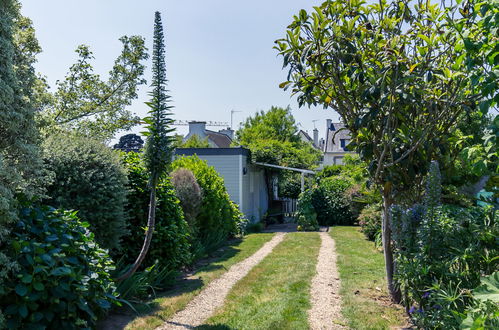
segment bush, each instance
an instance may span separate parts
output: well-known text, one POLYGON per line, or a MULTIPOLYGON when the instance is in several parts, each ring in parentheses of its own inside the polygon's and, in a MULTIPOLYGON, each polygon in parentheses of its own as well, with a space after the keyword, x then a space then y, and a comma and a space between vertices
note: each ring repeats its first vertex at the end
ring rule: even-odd
POLYGON ((404 296, 404 300, 416 325, 426 329, 457 329, 466 317, 465 311, 474 304, 470 292, 480 284, 480 277, 491 274, 499 268, 499 245, 497 239, 499 235, 499 214, 492 206, 464 208, 453 205, 440 205, 440 175, 437 164, 432 164, 423 205, 416 205, 407 210, 395 205, 392 209, 392 237, 394 241, 394 253, 396 261, 396 277, 404 296))
MULTIPOLYGON (((156 223, 151 244, 141 269, 144 269, 158 263, 156 267, 158 271, 171 270, 177 271, 180 267, 189 264, 192 260, 189 241, 190 237, 188 225, 184 219, 183 212, 172 185, 168 177, 161 177, 156 192, 157 199, 156 216, 156 223)), ((140 154, 132 152, 122 154, 123 160, 128 171, 128 202, 127 206, 129 227, 133 229, 123 240, 123 256, 125 262, 132 263, 138 255, 144 242, 145 230, 148 215, 149 195, 148 183, 149 177, 140 154)), ((171 272, 172 278, 175 272, 171 272)))
POLYGON ((114 286, 109 274, 114 269, 112 261, 105 250, 100 249, 94 240, 93 234, 87 230, 88 224, 79 221, 74 212, 61 211, 45 206, 41 207, 23 208, 20 213, 20 219, 13 231, 13 238, 10 251, 18 264, 18 270, 13 274, 0 294, 0 305, 6 313, 8 329, 40 329, 44 328, 77 329, 94 327, 98 317, 104 315, 115 301, 114 286))
POLYGON ((330 178, 323 179, 317 187, 312 189, 311 201, 317 215, 318 224, 327 226, 332 225, 352 225, 356 221, 350 209, 351 201, 345 192, 353 185, 351 181, 340 177, 328 177, 330 178))
POLYGON ((297 206, 297 230, 302 231, 315 231, 319 230, 319 224, 317 220, 317 214, 313 204, 313 198, 314 190, 307 190, 300 195, 297 206))
POLYGON ((121 236, 127 234, 125 205, 126 201, 126 172, 120 161, 119 154, 98 141, 89 138, 67 134, 60 134, 46 139, 43 144, 44 154, 44 161, 48 169, 55 174, 55 179, 48 187, 47 192, 49 199, 45 202, 59 208, 78 210, 78 217, 90 224, 90 229, 95 235, 96 241, 103 247, 116 250, 120 247, 121 236))
POLYGON ((361 227, 361 231, 369 240, 374 241, 376 237, 381 235, 382 217, 382 212, 381 205, 377 204, 372 204, 365 207, 361 212, 358 219, 359 223, 361 227))
POLYGON ((192 229, 196 227, 195 221, 198 214, 199 214, 203 198, 201 189, 192 171, 181 168, 171 172, 171 180, 175 190, 176 195, 180 201, 185 217, 192 229))
POLYGON ((216 171, 213 167, 208 165, 206 161, 201 160, 196 156, 177 158, 172 165, 174 170, 182 168, 188 169, 192 171, 203 192, 203 198, 199 214, 196 220, 198 237, 202 245, 207 251, 211 251, 217 247, 228 238, 242 234, 246 224, 241 213, 236 204, 231 201, 225 187, 223 179, 216 171))
POLYGON ((245 231, 247 233, 258 233, 262 232, 264 228, 264 224, 262 222, 259 222, 255 223, 251 223, 246 226, 245 231))

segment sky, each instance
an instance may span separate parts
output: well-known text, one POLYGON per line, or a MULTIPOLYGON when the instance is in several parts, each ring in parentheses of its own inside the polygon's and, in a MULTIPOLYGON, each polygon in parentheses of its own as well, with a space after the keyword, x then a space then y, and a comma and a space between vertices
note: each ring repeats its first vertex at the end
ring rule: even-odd
MULTIPOLYGON (((230 110, 241 111, 234 114, 234 129, 238 128, 240 122, 257 111, 268 110, 272 106, 290 106, 299 127, 311 133, 314 127, 314 120, 322 138, 325 133, 326 119, 338 120, 338 115, 329 109, 303 107, 299 108, 295 98, 291 97, 290 91, 284 91, 277 86, 286 79, 287 70, 282 68, 282 59, 273 48, 275 40, 285 36, 286 28, 300 9, 310 10, 322 2, 313 0, 259 0, 245 1, 223 0, 193 0, 189 1, 167 0, 84 0, 20 0, 23 6, 22 13, 32 19, 43 51, 38 57, 37 71, 47 77, 51 86, 55 86, 55 81, 63 79, 69 68, 76 61, 75 48, 82 43, 91 47, 95 57, 93 64, 95 72, 105 77, 121 51, 121 44, 118 39, 124 35, 140 35, 146 38, 146 46, 152 51, 152 40, 154 12, 161 11, 165 31, 167 75, 176 120, 192 120, 226 122, 230 124, 230 110)), ((134 101, 130 109, 140 116, 145 116, 148 86, 143 85, 140 90, 138 99, 134 101)), ((178 126, 177 132, 184 135, 187 131, 187 126, 178 126)), ((150 82, 150 58, 147 64, 146 79, 150 82)), ((223 127, 207 127, 215 131, 223 127)), ((140 132, 141 128, 135 128, 133 132, 140 132)))

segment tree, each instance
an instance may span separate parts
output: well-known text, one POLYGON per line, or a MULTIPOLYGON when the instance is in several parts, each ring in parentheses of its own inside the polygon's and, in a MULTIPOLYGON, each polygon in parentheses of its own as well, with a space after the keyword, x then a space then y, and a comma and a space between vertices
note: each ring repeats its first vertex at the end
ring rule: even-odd
MULTIPOLYGON (((31 83, 34 79, 32 63, 29 58, 20 56, 21 52, 14 36, 18 28, 16 23, 20 16, 18 2, 14 0, 1 0, 0 5, 0 263, 3 267, 0 271, 0 288, 5 278, 15 265, 4 253, 6 244, 9 239, 10 227, 17 217, 17 208, 15 194, 22 193, 31 197, 39 192, 42 163, 39 155, 38 140, 38 133, 34 119, 35 112, 32 102, 32 95, 30 91, 31 83)), ((0 329, 4 321, 0 310, 0 329)))
POLYGON ((197 134, 193 135, 188 139, 180 144, 179 148, 209 148, 211 147, 209 143, 207 138, 203 139, 201 139, 197 134))
POLYGON ((427 172, 431 160, 438 159, 451 148, 448 138, 452 135, 459 117, 464 113, 474 111, 476 96, 472 94, 465 76, 460 52, 455 50, 456 36, 443 21, 449 12, 430 2, 412 1, 382 1, 369 5, 360 0, 344 1, 326 1, 310 14, 302 9, 288 28, 286 37, 276 41, 276 48, 283 57, 284 65, 289 67, 289 80, 281 84, 283 89, 291 88, 298 97, 299 105, 320 104, 339 113, 352 135, 351 147, 357 151, 362 159, 367 162, 371 180, 379 185, 383 191, 384 211, 382 231, 388 286, 394 300, 400 300, 400 293, 393 280, 394 268, 389 213, 390 207, 403 192, 418 186, 427 172))
MULTIPOLYGON (((268 112, 262 111, 246 119, 241 128, 236 133, 236 139, 235 143, 251 149, 253 161, 290 167, 308 169, 314 167, 320 158, 320 152, 308 143, 301 141, 298 135, 298 128, 289 108, 272 107, 268 112)), ((301 188, 301 181, 299 173, 291 173, 265 168, 266 178, 269 198, 272 198, 272 176, 279 175, 279 191, 284 193, 288 197, 297 198, 301 188)))
POLYGON ((166 88, 167 83, 166 74, 164 36, 160 12, 155 12, 155 19, 153 49, 152 84, 151 101, 146 103, 150 107, 149 116, 143 120, 147 123, 147 132, 143 133, 147 136, 145 151, 145 163, 150 176, 149 182, 150 194, 149 211, 147 227, 143 246, 134 264, 122 275, 116 280, 120 281, 129 277, 139 268, 147 253, 151 242, 155 224, 156 198, 156 189, 159 180, 166 172, 172 160, 174 136, 169 134, 175 130, 169 127, 174 123, 171 118, 173 106, 169 105, 170 97, 166 88))
POLYGON ((117 144, 115 144, 113 148, 121 150, 127 152, 133 151, 134 152, 140 152, 143 147, 144 143, 144 142, 140 136, 136 134, 127 134, 123 136, 122 136, 117 144))

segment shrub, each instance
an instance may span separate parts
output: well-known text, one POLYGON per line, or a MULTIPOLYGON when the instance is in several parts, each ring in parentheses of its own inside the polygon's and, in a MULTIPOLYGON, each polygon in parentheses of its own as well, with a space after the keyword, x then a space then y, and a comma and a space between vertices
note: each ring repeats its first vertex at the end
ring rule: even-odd
POLYGON ((307 190, 300 195, 297 206, 297 223, 298 225, 297 230, 302 231, 315 231, 319 230, 319 224, 317 220, 317 214, 313 204, 313 198, 314 190, 307 190))
POLYGON ((105 250, 100 249, 94 240, 94 235, 87 230, 88 223, 80 222, 74 212, 62 211, 44 206, 40 207, 26 207, 21 210, 19 221, 13 230, 13 239, 11 245, 11 252, 18 264, 18 268, 8 281, 4 291, 0 293, 0 305, 5 312, 9 329, 24 328, 78 329, 94 327, 98 317, 106 313, 116 299, 114 295, 114 285, 109 274, 114 268, 112 261, 105 250))
POLYGON ((473 299, 469 293, 480 284, 480 277, 494 273, 499 268, 499 246, 496 241, 499 236, 499 214, 492 206, 464 208, 453 205, 440 205, 440 175, 436 165, 432 164, 425 197, 425 204, 406 209, 396 206, 392 207, 392 230, 397 268, 396 278, 403 292, 406 305, 410 310, 412 318, 418 327, 425 328, 451 329, 458 328, 466 316, 465 311, 473 305, 473 299))
POLYGON ((374 241, 381 233, 382 218, 382 214, 381 205, 377 204, 372 204, 365 207, 361 212, 358 219, 359 223, 361 227, 361 231, 369 240, 374 241))
POLYGON ((199 214, 196 221, 197 225, 198 238, 202 244, 208 251, 215 248, 228 238, 242 234, 246 224, 236 204, 231 201, 225 187, 223 179, 216 171, 213 167, 208 165, 206 161, 201 160, 196 156, 177 158, 172 165, 174 170, 182 168, 188 169, 192 171, 203 192, 203 198, 199 214))
MULTIPOLYGON (((189 264, 192 260, 190 249, 188 224, 184 219, 182 208, 168 177, 161 177, 156 192, 157 199, 156 216, 156 223, 151 245, 141 268, 144 269, 158 263, 156 267, 158 271, 171 270, 177 270, 182 266, 189 264)), ((122 154, 123 160, 128 171, 128 201, 127 206, 129 227, 133 229, 123 240, 123 253, 124 261, 131 263, 135 260, 144 242, 145 228, 147 224, 149 197, 148 181, 149 177, 140 154, 132 152, 122 154)))
POLYGON ((186 219, 192 228, 196 227, 195 221, 198 214, 199 214, 202 202, 202 191, 192 171, 181 168, 171 172, 171 177, 172 185, 174 186, 176 195, 179 199, 186 219))
POLYGON ((45 202, 59 208, 77 210, 80 218, 90 224, 90 229, 95 235, 96 241, 103 247, 116 250, 120 245, 121 237, 129 232, 126 227, 126 213, 124 208, 126 201, 126 172, 121 163, 118 153, 99 142, 89 138, 68 134, 59 134, 46 139, 43 145, 44 153, 43 157, 47 168, 55 174, 55 179, 48 187, 47 192, 49 199, 45 202))
POLYGON ((356 219, 354 217, 350 208, 351 201, 345 192, 352 186, 352 181, 338 177, 328 177, 330 178, 323 179, 317 187, 312 189, 311 201, 317 215, 317 220, 320 225, 352 225, 356 219))
POLYGON ((258 233, 262 232, 264 228, 264 224, 262 222, 259 222, 255 223, 251 223, 246 226, 245 231, 247 233, 258 233))

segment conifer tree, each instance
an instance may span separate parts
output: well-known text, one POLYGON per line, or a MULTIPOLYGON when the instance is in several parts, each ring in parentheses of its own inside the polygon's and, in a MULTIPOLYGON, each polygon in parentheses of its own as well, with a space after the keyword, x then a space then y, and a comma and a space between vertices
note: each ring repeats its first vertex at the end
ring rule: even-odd
POLYGON ((145 154, 146 166, 149 172, 150 177, 149 181, 150 197, 149 211, 147 228, 143 246, 135 262, 126 273, 119 277, 118 280, 122 280, 130 277, 139 268, 147 253, 151 242, 155 224, 156 196, 156 187, 161 176, 165 174, 171 162, 172 158, 174 138, 171 133, 175 130, 170 128, 173 123, 171 111, 173 107, 169 105, 170 97, 166 88, 167 82, 166 75, 165 52, 163 27, 160 12, 155 12, 155 20, 153 46, 153 76, 151 85, 152 89, 150 93, 151 101, 146 103, 150 107, 149 116, 144 119, 147 124, 147 132, 144 133, 147 137, 145 149, 145 154))

